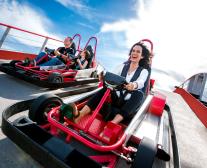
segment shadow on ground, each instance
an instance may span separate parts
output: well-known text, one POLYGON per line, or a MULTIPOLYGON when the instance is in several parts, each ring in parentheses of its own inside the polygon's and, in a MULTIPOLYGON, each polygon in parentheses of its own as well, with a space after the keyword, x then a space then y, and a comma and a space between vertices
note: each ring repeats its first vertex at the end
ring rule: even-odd
POLYGON ((46 91, 48 91, 48 89, 38 87, 29 83, 13 77, 6 74, 4 74, 0 73, 0 79, 1 83, 0 88, 0 97, 13 100, 21 100, 33 98, 32 94, 37 94, 46 91))
POLYGON ((15 168, 43 168, 41 165, 34 160, 28 155, 18 147, 11 141, 7 138, 5 138, 0 140, 0 167, 3 168, 15 168))

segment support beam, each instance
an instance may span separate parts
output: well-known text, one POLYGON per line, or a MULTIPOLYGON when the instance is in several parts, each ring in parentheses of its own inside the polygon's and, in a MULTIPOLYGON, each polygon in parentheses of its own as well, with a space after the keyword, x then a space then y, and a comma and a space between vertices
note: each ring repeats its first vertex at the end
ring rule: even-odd
POLYGON ((47 43, 48 39, 48 37, 46 37, 44 42, 40 50, 41 53, 44 49, 47 43))
POLYGON ((9 32, 11 28, 9 27, 7 27, 3 35, 2 36, 1 40, 0 41, 0 48, 1 48, 9 32))

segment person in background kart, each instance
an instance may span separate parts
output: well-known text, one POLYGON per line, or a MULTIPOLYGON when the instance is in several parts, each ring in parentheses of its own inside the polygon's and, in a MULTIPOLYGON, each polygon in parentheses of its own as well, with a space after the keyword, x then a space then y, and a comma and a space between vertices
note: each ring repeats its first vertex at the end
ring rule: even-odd
MULTIPOLYGON (((115 114, 114 118, 112 120, 113 123, 118 123, 125 119, 130 119, 134 114, 136 110, 141 104, 143 100, 146 87, 149 76, 148 67, 149 69, 149 59, 150 53, 149 51, 144 44, 139 42, 139 43, 134 44, 130 50, 129 55, 130 57, 128 61, 118 66, 117 67, 114 72, 115 74, 120 75, 126 78, 127 83, 124 87, 127 93, 124 97, 120 90, 115 92, 113 90, 111 96, 112 101, 112 105, 116 105, 118 101, 119 103, 119 112, 115 114), (122 100, 120 104, 120 102, 121 98, 122 100)), ((103 96, 107 88, 103 86, 103 89, 102 89, 93 96, 80 111, 74 111, 74 123, 78 123, 81 118, 95 109, 103 96)))
POLYGON ((89 63, 88 59, 90 58, 90 53, 89 51, 85 49, 86 50, 81 51, 77 59, 75 59, 75 61, 71 67, 70 68, 78 70, 86 69, 87 68, 89 63))
MULTIPOLYGON (((56 50, 50 53, 50 55, 45 52, 41 52, 35 59, 30 61, 29 63, 35 66, 37 65, 40 66, 52 66, 57 65, 66 64, 70 57, 70 55, 75 55, 76 50, 75 45, 72 38, 70 37, 66 37, 64 40, 64 47, 60 47, 56 50), (57 57, 51 57, 53 54, 53 56, 55 55, 57 57)), ((46 50, 50 50, 48 49, 46 48, 46 50)))

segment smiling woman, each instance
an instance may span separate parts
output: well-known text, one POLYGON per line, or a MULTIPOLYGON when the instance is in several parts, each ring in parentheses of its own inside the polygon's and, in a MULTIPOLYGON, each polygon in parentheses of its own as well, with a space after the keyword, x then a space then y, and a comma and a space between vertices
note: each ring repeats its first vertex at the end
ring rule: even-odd
MULTIPOLYGON (((146 86, 147 88, 150 73, 149 72, 149 59, 150 53, 146 46, 140 42, 135 44, 131 47, 129 54, 130 57, 128 61, 123 64, 118 66, 115 70, 114 73, 123 77, 126 79, 127 84, 124 85, 125 90, 115 91, 117 92, 112 93, 111 97, 112 101, 112 104, 120 109, 114 116, 114 117, 111 122, 115 123, 119 123, 124 120, 126 121, 129 120, 135 115, 134 112, 141 104, 145 96, 146 92, 146 86), (140 61, 143 60, 142 62, 140 61)), ((107 89, 105 86, 104 88, 94 95, 80 111, 76 111, 74 115, 78 117, 75 120, 76 123, 78 123, 80 119, 84 116, 88 114, 92 111, 96 109, 95 108, 100 101, 107 89)))

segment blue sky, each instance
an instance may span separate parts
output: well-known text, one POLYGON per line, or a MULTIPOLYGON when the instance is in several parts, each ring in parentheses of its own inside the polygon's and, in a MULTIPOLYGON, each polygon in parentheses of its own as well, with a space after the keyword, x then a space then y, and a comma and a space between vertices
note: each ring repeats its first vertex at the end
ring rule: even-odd
MULTIPOLYGON (((107 0, 103 1, 91 0, 52 0, 48 1, 44 0, 0 0, 3 7, 2 13, 6 13, 0 16, 0 20, 1 22, 13 25, 45 35, 48 35, 62 40, 65 36, 71 36, 77 33, 81 34, 82 38, 82 45, 86 43, 87 39, 91 36, 95 36, 98 37, 98 42, 97 57, 102 55, 100 61, 110 69, 114 65, 106 63, 111 59, 109 55, 111 49, 113 51, 117 43, 114 39, 114 35, 110 34, 106 34, 100 33, 101 28, 104 23, 112 23, 118 20, 124 19, 128 19, 132 18, 136 16, 136 11, 135 7, 137 4, 136 0, 125 1, 127 0, 107 0)), ((32 50, 32 47, 27 46, 27 52, 29 52, 28 50, 32 50)), ((120 36, 119 39, 125 41, 124 37, 120 36)), ((127 53, 125 46, 123 55, 127 53)), ((10 48, 13 48, 15 46, 10 44, 10 48)), ((13 42, 17 39, 12 39, 13 42)))
MULTIPOLYGON (((110 70, 118 64, 127 59, 129 48, 138 41, 144 38, 150 38, 154 43, 154 50, 155 56, 153 60, 153 70, 152 77, 158 81, 156 83, 158 88, 168 89, 173 89, 173 86, 179 84, 187 77, 197 72, 207 71, 207 57, 205 53, 207 34, 207 26, 205 22, 207 14, 207 4, 206 0, 119 0, 105 0, 103 1, 95 0, 7 0, 0 0, 1 11, 0 12, 0 22, 17 26, 31 31, 61 39, 68 35, 72 35, 79 32, 82 36, 82 46, 90 36, 96 36, 98 40, 97 58, 100 63, 110 70)), ((29 47, 23 47, 27 52, 35 50, 39 51, 38 47, 39 39, 27 36, 23 36, 13 31, 13 37, 20 36, 29 39, 33 39, 29 47)), ((6 46, 11 49, 16 47, 14 45, 18 38, 12 38, 13 46, 6 46)), ((28 40, 20 39, 19 42, 28 44, 28 40)), ((0 27, 0 34, 2 30, 0 27)))
POLYGON ((94 0, 35 0, 18 0, 19 4, 25 5, 30 7, 37 11, 39 11, 44 14, 44 16, 52 22, 50 29, 50 31, 55 31, 64 35, 71 34, 79 33, 85 38, 90 36, 95 35, 99 32, 101 27, 104 22, 112 22, 118 19, 126 19, 136 16, 136 11, 132 7, 134 0, 130 1, 122 0, 113 0, 113 4, 111 0, 100 1, 94 0), (127 10, 124 10, 123 7, 126 7, 127 10))

